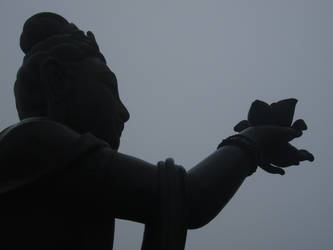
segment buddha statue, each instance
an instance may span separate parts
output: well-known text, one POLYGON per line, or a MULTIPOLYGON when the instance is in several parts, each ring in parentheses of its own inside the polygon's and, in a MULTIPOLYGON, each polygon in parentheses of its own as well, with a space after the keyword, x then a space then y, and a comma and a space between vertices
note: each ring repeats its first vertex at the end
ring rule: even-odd
POLYGON ((306 128, 304 120, 292 122, 296 99, 287 99, 272 105, 257 101, 252 104, 248 119, 240 122, 235 128, 236 134, 223 140, 213 153, 188 170, 176 164, 172 158, 153 164, 118 151, 122 132, 130 115, 118 92, 118 83, 115 73, 109 68, 92 32, 84 32, 58 14, 45 12, 34 15, 25 22, 20 40, 20 46, 25 55, 14 86, 16 105, 20 121, 3 130, 0 135, 0 173, 1 249, 81 249, 109 250, 113 248, 114 225, 115 218, 134 221, 146 225, 142 245, 142 250, 179 250, 185 248, 187 230, 203 227, 217 215, 234 195, 244 180, 255 173, 258 167, 272 174, 284 174, 284 169, 304 161, 314 161, 313 155, 305 149, 298 150, 289 143, 294 139, 301 136, 306 128))

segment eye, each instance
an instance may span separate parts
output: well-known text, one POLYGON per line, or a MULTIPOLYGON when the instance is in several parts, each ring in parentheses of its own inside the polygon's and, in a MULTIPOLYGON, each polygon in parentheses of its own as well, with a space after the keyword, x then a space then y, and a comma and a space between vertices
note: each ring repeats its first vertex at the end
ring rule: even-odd
POLYGON ((98 79, 107 86, 110 90, 114 92, 114 94, 117 94, 117 80, 115 76, 112 72, 104 72, 100 74, 98 79))

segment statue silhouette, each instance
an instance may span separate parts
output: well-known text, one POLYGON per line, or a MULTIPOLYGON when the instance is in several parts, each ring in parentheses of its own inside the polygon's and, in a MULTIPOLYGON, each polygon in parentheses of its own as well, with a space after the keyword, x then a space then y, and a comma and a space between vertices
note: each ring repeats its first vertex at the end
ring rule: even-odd
POLYGON ((0 179, 1 249, 113 249, 114 218, 124 219, 146 224, 142 249, 176 250, 185 248, 186 230, 199 228, 205 225, 215 217, 233 196, 246 177, 254 173, 258 166, 268 172, 284 174, 283 168, 298 164, 304 160, 314 161, 312 154, 305 150, 298 150, 290 144, 291 140, 301 136, 306 127, 304 120, 292 122, 296 103, 296 99, 287 99, 270 105, 261 101, 255 101, 252 105, 247 118, 235 126, 236 134, 222 141, 217 150, 188 171, 178 165, 170 158, 155 165, 125 154, 118 152, 121 134, 130 115, 119 96, 116 76, 108 67, 92 32, 85 33, 59 15, 52 13, 38 13, 25 22, 20 40, 20 46, 25 55, 22 65, 18 72, 14 90, 20 122, 3 130, 0 135, 0 179))

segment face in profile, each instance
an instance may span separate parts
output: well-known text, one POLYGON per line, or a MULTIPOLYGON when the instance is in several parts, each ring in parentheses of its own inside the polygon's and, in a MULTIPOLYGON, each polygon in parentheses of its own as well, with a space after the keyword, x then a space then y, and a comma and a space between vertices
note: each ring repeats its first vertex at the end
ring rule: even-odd
POLYGON ((129 112, 121 101, 119 96, 116 75, 111 71, 103 60, 97 57, 88 57, 77 64, 72 73, 75 76, 70 79, 70 92, 66 100, 66 119, 69 126, 80 133, 84 133, 89 132, 101 139, 107 141, 113 149, 119 149, 120 139, 125 124, 129 119, 129 112))

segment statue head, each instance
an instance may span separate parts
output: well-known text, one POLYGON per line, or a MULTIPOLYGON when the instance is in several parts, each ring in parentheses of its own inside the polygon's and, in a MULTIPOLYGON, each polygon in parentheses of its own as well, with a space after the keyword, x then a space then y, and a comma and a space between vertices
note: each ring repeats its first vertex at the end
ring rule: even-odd
POLYGON ((121 135, 125 123, 129 118, 129 113, 119 97, 116 75, 107 67, 105 58, 100 52, 96 41, 92 32, 84 33, 73 24, 68 22, 62 17, 53 13, 40 13, 31 17, 25 22, 20 40, 20 46, 25 55, 22 65, 18 71, 14 89, 17 110, 20 119, 38 116, 43 116, 64 124, 81 133, 89 132, 109 143, 112 148, 118 149, 121 135))

